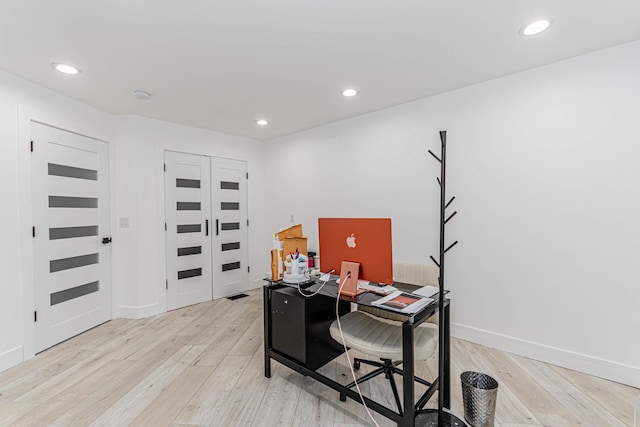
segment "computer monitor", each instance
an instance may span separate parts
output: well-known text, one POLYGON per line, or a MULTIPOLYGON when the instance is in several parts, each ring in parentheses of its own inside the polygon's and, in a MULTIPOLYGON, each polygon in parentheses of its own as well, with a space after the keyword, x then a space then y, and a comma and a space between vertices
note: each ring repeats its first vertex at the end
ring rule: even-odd
POLYGON ((359 279, 386 284, 393 284, 393 268, 391 218, 318 218, 320 267, 324 273, 334 269, 334 273, 339 275, 342 261, 356 262, 360 264, 359 279))

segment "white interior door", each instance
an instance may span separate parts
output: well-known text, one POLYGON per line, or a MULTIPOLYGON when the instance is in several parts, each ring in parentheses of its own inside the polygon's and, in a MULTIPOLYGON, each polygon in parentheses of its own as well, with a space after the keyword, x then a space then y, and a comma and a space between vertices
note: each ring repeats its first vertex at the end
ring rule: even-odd
POLYGON ((214 269, 213 294, 214 298, 225 297, 245 291, 249 289, 248 240, 247 171, 247 163, 243 161, 219 158, 213 157, 212 161, 213 185, 212 195, 213 205, 212 211, 215 219, 213 241, 213 261, 214 269))
POLYGON ((211 206, 210 200, 211 194, 210 157, 165 151, 165 195, 167 282, 167 303, 170 310, 210 300, 212 299, 210 218, 211 206))
POLYGON ((108 143, 32 122, 33 151, 32 156, 32 182, 34 237, 35 351, 41 351, 106 321, 111 317, 109 201, 108 178, 108 143), (102 238, 108 238, 103 245, 102 238))

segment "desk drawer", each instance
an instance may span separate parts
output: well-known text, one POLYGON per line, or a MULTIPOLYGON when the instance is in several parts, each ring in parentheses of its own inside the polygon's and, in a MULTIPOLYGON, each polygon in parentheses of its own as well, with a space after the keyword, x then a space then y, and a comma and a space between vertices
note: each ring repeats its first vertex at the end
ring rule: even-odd
MULTIPOLYGON (((308 368, 314 370, 322 366, 332 360, 344 351, 342 346, 334 341, 329 334, 329 328, 335 317, 335 299, 320 294, 309 298, 302 297, 295 288, 283 288, 272 292, 271 310, 272 326, 272 349, 294 359, 308 368)), ((341 302, 339 308, 341 315, 349 311, 349 302, 341 302)))
POLYGON ((293 358, 300 362, 306 361, 306 353, 305 312, 304 302, 300 297, 278 290, 272 294, 272 348, 293 358))

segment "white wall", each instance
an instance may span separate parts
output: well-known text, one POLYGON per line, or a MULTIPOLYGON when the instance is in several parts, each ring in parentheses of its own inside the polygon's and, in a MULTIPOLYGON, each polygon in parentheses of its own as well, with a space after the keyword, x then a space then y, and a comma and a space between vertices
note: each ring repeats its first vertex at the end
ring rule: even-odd
POLYGON ((117 186, 118 210, 115 216, 129 218, 130 228, 117 228, 114 241, 119 242, 116 265, 115 282, 122 284, 119 290, 117 316, 137 318, 166 311, 164 209, 164 177, 162 167, 165 149, 203 155, 229 158, 247 161, 249 176, 248 188, 249 226, 249 263, 252 267, 250 280, 252 288, 261 287, 270 240, 264 238, 264 196, 263 143, 250 139, 132 116, 118 118, 116 136, 117 147, 115 160, 118 166, 117 186))
POLYGON ((448 129, 448 194, 457 196, 450 209, 460 211, 448 228, 448 241, 461 241, 448 255, 446 280, 452 292, 453 335, 640 387, 640 342, 637 338, 640 321, 640 274, 636 263, 640 255, 640 167, 640 125, 638 103, 640 96, 640 42, 635 42, 300 133, 269 142, 266 157, 267 164, 286 164, 285 168, 270 168, 267 183, 266 229, 276 229, 288 223, 292 213, 296 222, 302 222, 312 248, 317 246, 317 218, 321 216, 392 216, 395 260, 429 263, 428 256, 436 252, 438 241, 438 190, 435 180, 440 167, 426 150, 439 151, 438 130, 448 129), (306 191, 304 197, 291 197, 306 191))
POLYGON ((20 276, 19 239, 20 231, 17 226, 19 217, 18 204, 18 170, 17 135, 17 100, 12 99, 10 92, 5 86, 6 76, 0 73, 0 197, 3 207, 0 211, 0 234, 1 238, 0 251, 0 269, 2 276, 0 283, 0 370, 12 365, 22 360, 22 313, 19 308, 22 303, 22 296, 20 284, 20 276))

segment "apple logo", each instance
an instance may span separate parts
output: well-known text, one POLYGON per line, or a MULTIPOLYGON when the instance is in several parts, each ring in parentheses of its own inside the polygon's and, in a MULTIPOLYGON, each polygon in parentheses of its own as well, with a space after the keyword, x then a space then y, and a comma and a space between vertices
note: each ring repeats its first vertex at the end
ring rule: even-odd
POLYGON ((356 238, 353 233, 352 235, 346 238, 346 243, 349 248, 355 248, 356 246, 356 238))

